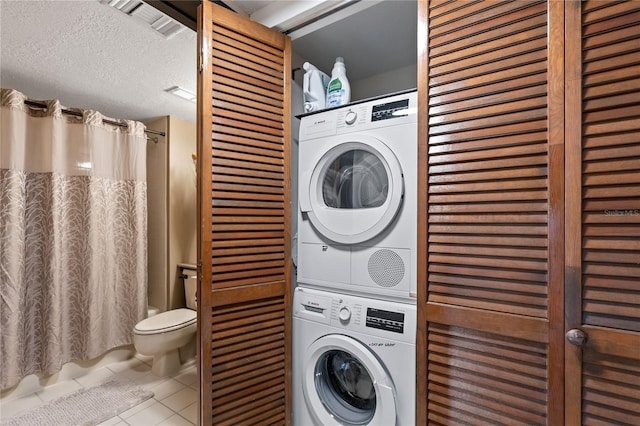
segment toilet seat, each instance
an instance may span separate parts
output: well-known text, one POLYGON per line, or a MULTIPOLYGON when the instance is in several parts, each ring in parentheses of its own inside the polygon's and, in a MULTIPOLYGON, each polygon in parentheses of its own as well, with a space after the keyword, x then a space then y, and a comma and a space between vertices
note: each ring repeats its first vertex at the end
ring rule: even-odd
POLYGON ((174 331, 188 327, 196 323, 197 319, 197 312, 193 310, 184 308, 179 308, 161 313, 140 321, 134 328, 134 333, 141 335, 149 335, 174 331))

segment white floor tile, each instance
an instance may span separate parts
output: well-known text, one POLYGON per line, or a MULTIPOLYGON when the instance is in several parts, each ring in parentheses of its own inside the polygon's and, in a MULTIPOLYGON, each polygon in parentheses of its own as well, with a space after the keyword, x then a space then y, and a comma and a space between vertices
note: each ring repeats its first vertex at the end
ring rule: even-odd
POLYGON ((24 410, 31 409, 43 404, 43 402, 36 394, 32 393, 33 394, 26 395, 8 400, 3 400, 0 404, 0 418, 5 419, 14 415, 24 410))
POLYGON ((74 380, 67 380, 40 388, 37 392, 21 395, 17 392, 8 393, 7 398, 0 399, 0 418, 6 418, 23 411, 39 406, 45 402, 74 392, 84 387, 88 387, 105 382, 115 377, 130 381, 154 392, 154 397, 100 424, 99 426, 149 426, 159 424, 166 426, 192 426, 197 424, 199 402, 197 369, 195 365, 190 366, 171 377, 159 377, 151 373, 151 365, 141 356, 132 358, 110 364, 88 372, 74 380))
POLYGON ((126 371, 124 372, 118 373, 118 377, 121 377, 145 388, 146 389, 157 386, 160 384, 165 382, 171 378, 167 377, 161 377, 157 376, 150 372, 143 374, 130 374, 126 371))
POLYGON ((198 393, 194 390, 186 386, 185 388, 161 400, 162 404, 177 412, 183 409, 192 404, 198 400, 198 393))
POLYGON ((193 426, 193 423, 190 422, 184 418, 177 414, 174 414, 174 415, 165 420, 158 425, 159 426, 193 426))
POLYGON ((129 359, 122 361, 110 364, 107 367, 115 373, 119 373, 124 371, 131 370, 144 364, 145 363, 134 357, 129 359))
POLYGON ((119 417, 125 420, 125 421, 130 417, 147 408, 153 405, 158 402, 152 398, 151 398, 119 414, 119 417))
POLYGON ((104 383, 115 377, 114 373, 109 368, 104 367, 97 370, 91 372, 83 376, 78 377, 75 379, 81 386, 85 387, 89 387, 97 384, 104 383))
POLYGON ((35 394, 44 401, 49 401, 62 396, 69 394, 83 388, 80 384, 74 380, 68 380, 49 386, 40 391, 35 394))
POLYGON ((189 386, 196 382, 197 382, 198 378, 197 374, 197 370, 195 366, 193 366, 181 372, 173 378, 185 385, 189 386))
POLYGON ((119 424, 124 424, 122 418, 118 417, 120 416, 116 416, 103 422, 97 425, 98 426, 115 426, 119 424))
POLYGON ((125 419, 126 423, 132 426, 150 426, 158 424, 175 414, 172 410, 160 403, 154 400, 155 403, 149 407, 125 419))
POLYGON ((121 369, 122 366, 108 367, 111 371, 113 371, 117 377, 120 377, 132 382, 136 383, 140 380, 144 380, 144 377, 151 374, 151 367, 148 365, 137 360, 135 360, 135 363, 128 368, 124 369, 121 369))
POLYGON ((197 424, 198 414, 198 409, 199 405, 198 402, 196 402, 181 410, 178 414, 179 414, 183 417, 188 420, 193 424, 197 424))
POLYGON ((147 390, 152 390, 156 387, 172 379, 168 377, 158 377, 151 373, 149 375, 144 377, 144 380, 140 379, 137 383, 142 387, 147 390))
POLYGON ((164 399, 169 396, 178 392, 186 387, 186 386, 179 382, 174 379, 170 379, 150 389, 154 394, 154 398, 159 401, 164 399))

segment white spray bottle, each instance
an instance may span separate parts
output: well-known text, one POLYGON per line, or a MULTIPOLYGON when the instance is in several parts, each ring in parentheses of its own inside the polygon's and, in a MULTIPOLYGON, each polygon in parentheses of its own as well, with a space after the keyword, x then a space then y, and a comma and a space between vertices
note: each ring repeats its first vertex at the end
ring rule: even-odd
POLYGON ((326 89, 329 82, 329 76, 325 73, 319 70, 313 65, 306 61, 303 65, 305 72, 303 80, 303 87, 304 109, 305 112, 317 111, 325 108, 326 94, 326 89))

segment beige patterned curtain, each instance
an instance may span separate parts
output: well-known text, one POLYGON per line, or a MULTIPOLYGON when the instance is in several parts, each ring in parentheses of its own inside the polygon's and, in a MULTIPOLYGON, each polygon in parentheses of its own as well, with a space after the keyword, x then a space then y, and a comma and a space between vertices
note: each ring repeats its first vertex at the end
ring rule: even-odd
POLYGON ((147 300, 147 246, 146 141, 143 124, 131 121, 122 121, 126 127, 104 124, 102 115, 93 111, 81 111, 82 118, 63 113, 59 101, 45 101, 46 109, 35 109, 25 104, 26 96, 14 90, 1 89, 0 154, 0 389, 5 389, 17 383, 22 377, 34 373, 49 375, 58 371, 67 361, 92 359, 112 348, 132 343, 132 331, 137 321, 146 316, 147 300))

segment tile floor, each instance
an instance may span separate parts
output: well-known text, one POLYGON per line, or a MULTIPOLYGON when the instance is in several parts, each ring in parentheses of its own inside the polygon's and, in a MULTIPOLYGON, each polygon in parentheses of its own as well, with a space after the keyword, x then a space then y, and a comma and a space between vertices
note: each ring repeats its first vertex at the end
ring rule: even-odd
POLYGON ((166 426, 191 426, 197 424, 198 392, 198 383, 195 363, 171 377, 158 377, 151 373, 150 358, 138 356, 125 361, 116 362, 95 370, 81 377, 71 380, 67 380, 45 387, 37 392, 19 396, 4 398, 0 401, 0 418, 7 418, 16 413, 77 390, 107 381, 115 376, 121 376, 138 384, 144 388, 154 392, 154 397, 100 424, 99 426, 153 426, 157 425, 166 426))

